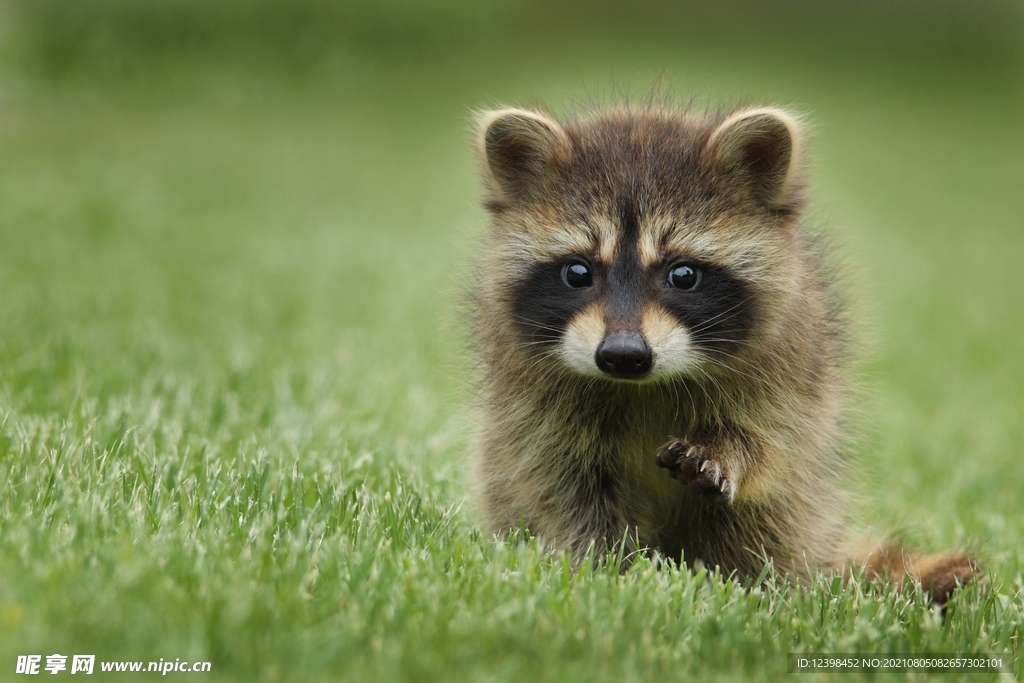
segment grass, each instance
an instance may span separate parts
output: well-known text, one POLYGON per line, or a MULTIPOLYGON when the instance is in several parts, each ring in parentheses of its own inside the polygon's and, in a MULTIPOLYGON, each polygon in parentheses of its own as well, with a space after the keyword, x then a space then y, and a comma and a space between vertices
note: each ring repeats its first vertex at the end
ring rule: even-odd
POLYGON ((1020 14, 995 2, 967 21, 950 6, 929 13, 911 4, 850 19, 880 28, 867 39, 836 17, 794 29, 775 51, 773 37, 727 14, 704 16, 709 25, 734 28, 742 37, 723 43, 653 4, 628 17, 607 6, 566 34, 556 24, 575 10, 499 9, 360 10, 361 23, 309 0, 314 51, 303 51, 259 20, 232 34, 232 2, 213 20, 185 0, 163 3, 152 47, 123 37, 148 14, 122 15, 125 4, 109 0, 60 15, 61 3, 11 4, 0 106, 0 680, 13 680, 17 654, 95 654, 98 660, 201 660, 213 663, 207 680, 542 681, 773 680, 786 672, 786 652, 1017 652, 1024 623, 1024 419, 1024 325, 1018 269, 1024 255, 1024 146, 1020 14), (749 590, 719 576, 639 562, 623 577, 596 563, 577 574, 530 543, 500 544, 476 531, 462 480, 472 420, 471 376, 459 303, 482 222, 466 128, 470 108, 498 101, 547 101, 565 111, 574 93, 645 88, 658 77, 681 92, 717 101, 743 95, 802 106, 813 114, 814 219, 842 244, 863 352, 857 487, 864 492, 864 528, 894 530, 920 548, 977 547, 987 565, 990 583, 960 593, 943 617, 912 596, 823 580, 800 592, 780 586, 749 590), (175 21, 208 28, 179 42, 175 21), (332 48, 332 20, 347 27, 332 48))

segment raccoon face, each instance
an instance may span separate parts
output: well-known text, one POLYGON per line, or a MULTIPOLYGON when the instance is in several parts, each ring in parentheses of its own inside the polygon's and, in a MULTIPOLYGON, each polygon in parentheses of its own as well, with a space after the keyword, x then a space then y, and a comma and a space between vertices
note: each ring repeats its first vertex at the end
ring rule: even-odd
POLYGON ((719 121, 696 120, 655 111, 593 117, 564 128, 548 116, 523 110, 494 111, 481 118, 479 146, 488 195, 484 203, 494 216, 487 251, 489 297, 502 301, 519 346, 578 375, 629 381, 654 381, 710 372, 739 359, 765 308, 787 279, 786 220, 796 211, 792 174, 794 152, 798 139, 794 119, 781 111, 760 109, 738 113, 719 121))

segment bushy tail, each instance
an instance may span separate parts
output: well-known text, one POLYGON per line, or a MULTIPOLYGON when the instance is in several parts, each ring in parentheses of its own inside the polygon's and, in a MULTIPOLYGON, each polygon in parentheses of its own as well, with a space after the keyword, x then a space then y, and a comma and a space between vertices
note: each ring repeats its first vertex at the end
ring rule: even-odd
POLYGON ((852 568, 862 568, 864 578, 875 582, 900 581, 908 575, 925 590, 935 604, 944 605, 956 588, 974 579, 981 579, 983 575, 980 565, 968 552, 956 550, 926 555, 915 555, 898 545, 888 542, 865 543, 851 558, 852 568))

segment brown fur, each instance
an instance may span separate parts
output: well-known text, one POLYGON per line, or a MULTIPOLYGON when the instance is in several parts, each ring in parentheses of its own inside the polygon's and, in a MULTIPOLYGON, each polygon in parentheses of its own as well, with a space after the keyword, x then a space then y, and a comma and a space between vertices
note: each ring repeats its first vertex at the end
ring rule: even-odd
POLYGON ((484 113, 479 119, 478 148, 491 220, 481 260, 475 323, 483 367, 481 428, 474 461, 474 486, 484 528, 501 535, 524 524, 550 548, 581 556, 594 542, 602 547, 650 548, 748 577, 757 576, 769 557, 780 572, 800 580, 859 562, 871 578, 910 572, 939 601, 978 571, 975 562, 961 552, 913 559, 892 548, 858 554, 848 537, 847 496, 841 457, 841 414, 845 384, 842 318, 835 309, 816 246, 798 222, 804 202, 800 126, 797 117, 776 109, 748 109, 704 115, 666 107, 622 107, 579 116, 563 126, 546 113, 515 109, 484 113), (646 272, 660 273, 672 259, 693 258, 727 273, 739 298, 716 318, 747 315, 744 337, 724 350, 700 347, 700 326, 688 328, 652 300, 637 301, 635 313, 599 298, 548 332, 538 323, 532 335, 524 331, 520 302, 532 277, 576 254, 598 273, 610 273, 627 249, 646 272), (652 374, 632 380, 606 377, 590 360, 605 334, 617 331, 645 337, 654 350, 652 374))

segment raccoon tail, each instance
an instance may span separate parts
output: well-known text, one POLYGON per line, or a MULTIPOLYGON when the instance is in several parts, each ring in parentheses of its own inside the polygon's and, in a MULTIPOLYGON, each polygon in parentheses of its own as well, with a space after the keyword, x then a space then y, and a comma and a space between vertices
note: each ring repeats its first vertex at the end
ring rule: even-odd
POLYGON ((878 583, 889 581, 900 581, 907 576, 928 593, 932 603, 944 606, 956 588, 973 580, 981 580, 984 575, 980 565, 974 557, 966 551, 956 550, 924 555, 913 554, 901 546, 891 542, 875 542, 862 542, 849 559, 849 568, 855 571, 859 568, 866 579, 878 583))

